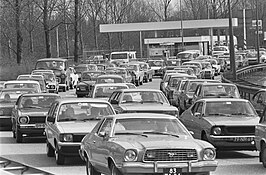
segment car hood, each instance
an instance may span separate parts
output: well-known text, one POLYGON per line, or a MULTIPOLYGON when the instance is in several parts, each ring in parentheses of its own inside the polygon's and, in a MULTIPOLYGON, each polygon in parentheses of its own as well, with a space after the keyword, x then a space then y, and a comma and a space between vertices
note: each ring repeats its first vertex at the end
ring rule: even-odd
POLYGON ((147 137, 141 136, 120 136, 116 138, 113 139, 113 141, 127 149, 128 148, 135 148, 143 150, 148 149, 175 149, 179 148, 190 149, 200 149, 204 147, 212 147, 209 143, 200 141, 196 139, 189 137, 180 136, 179 138, 174 136, 170 136, 164 135, 165 136, 153 134, 144 134, 148 136, 147 137))
POLYGON ((15 104, 15 102, 10 102, 12 103, 0 103, 0 108, 12 108, 15 104))
POLYGON ((79 121, 74 121, 62 122, 58 122, 58 128, 60 131, 60 133, 89 133, 99 121, 100 120, 95 120, 93 121, 85 121, 87 122, 79 121))
POLYGON ((142 103, 144 104, 140 103, 136 104, 137 103, 127 103, 125 104, 121 104, 120 106, 123 110, 130 111, 159 111, 172 110, 170 111, 175 110, 176 110, 178 109, 168 104, 164 104, 150 103, 142 103))
POLYGON ((254 117, 236 116, 231 117, 223 116, 215 116, 211 117, 205 117, 203 118, 211 124, 214 125, 225 125, 229 126, 240 125, 244 126, 257 125, 259 122, 260 117, 254 117))
POLYGON ((33 108, 29 108, 31 109, 20 109, 21 115, 25 115, 36 116, 46 116, 48 112, 49 108, 43 108, 39 109, 33 108))

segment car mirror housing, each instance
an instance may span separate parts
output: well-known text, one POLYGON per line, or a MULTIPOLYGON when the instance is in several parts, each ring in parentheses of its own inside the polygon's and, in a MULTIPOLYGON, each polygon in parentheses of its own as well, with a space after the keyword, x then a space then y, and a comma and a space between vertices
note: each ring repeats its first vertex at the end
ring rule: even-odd
POLYGON ((98 135, 101 137, 105 138, 107 135, 107 133, 103 131, 101 133, 100 131, 98 135))
POLYGON ((118 101, 116 100, 111 100, 110 103, 113 104, 118 104, 118 101))
POLYGON ((193 115, 196 117, 200 117, 199 118, 201 117, 201 113, 197 112, 193 115))
POLYGON ((55 122, 55 118, 50 116, 48 116, 47 119, 48 122, 50 122, 54 123, 55 122))

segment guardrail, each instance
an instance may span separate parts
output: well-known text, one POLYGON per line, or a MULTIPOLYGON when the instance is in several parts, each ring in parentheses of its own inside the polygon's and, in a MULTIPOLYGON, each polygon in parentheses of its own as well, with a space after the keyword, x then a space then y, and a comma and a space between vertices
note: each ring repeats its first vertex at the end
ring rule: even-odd
POLYGON ((258 64, 256 65, 248 66, 237 70, 236 72, 237 80, 232 80, 232 73, 230 72, 226 72, 221 76, 222 82, 230 83, 234 83, 238 87, 241 97, 246 99, 251 100, 251 99, 256 92, 261 89, 266 89, 266 86, 255 84, 251 82, 248 82, 242 79, 242 78, 251 74, 255 72, 262 71, 266 71, 266 64, 258 64))

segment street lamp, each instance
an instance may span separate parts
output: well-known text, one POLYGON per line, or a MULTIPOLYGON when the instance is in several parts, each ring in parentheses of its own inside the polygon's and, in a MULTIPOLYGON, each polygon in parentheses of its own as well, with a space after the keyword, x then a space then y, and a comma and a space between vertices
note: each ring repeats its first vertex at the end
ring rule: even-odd
POLYGON ((233 34, 232 19, 232 14, 231 9, 230 0, 228 0, 228 4, 229 20, 229 34, 230 50, 230 68, 232 72, 233 78, 232 76, 233 80, 236 80, 236 73, 235 58, 235 52, 234 43, 233 34))
POLYGON ((181 33, 182 47, 182 52, 184 49, 184 42, 183 29, 183 21, 182 8, 182 2, 181 1, 183 0, 180 0, 180 10, 181 24, 181 33))

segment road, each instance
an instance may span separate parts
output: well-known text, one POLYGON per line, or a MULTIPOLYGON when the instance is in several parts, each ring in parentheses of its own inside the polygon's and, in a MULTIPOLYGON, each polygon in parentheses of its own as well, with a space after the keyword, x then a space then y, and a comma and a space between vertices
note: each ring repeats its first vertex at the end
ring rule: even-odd
MULTIPOLYGON (((66 165, 60 166, 56 165, 55 159, 46 157, 46 148, 44 139, 30 139, 26 140, 26 143, 18 144, 12 137, 12 133, 9 131, 0 131, 0 156, 2 157, 28 165, 56 175, 85 175, 85 164, 78 158, 70 158, 66 160, 66 165)), ((266 169, 262 167, 261 163, 259 163, 257 151, 232 151, 230 152, 218 152, 217 155, 218 167, 216 171, 211 173, 213 175, 266 175, 266 169)), ((140 86, 140 88, 150 88, 158 89, 159 85, 160 79, 154 79, 153 81, 140 86)), ((72 90, 68 92, 59 92, 62 97, 74 97, 74 91, 72 90)))

